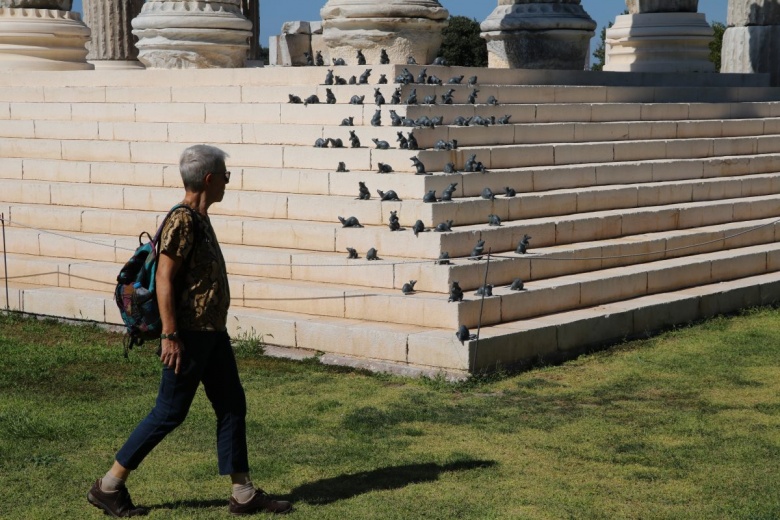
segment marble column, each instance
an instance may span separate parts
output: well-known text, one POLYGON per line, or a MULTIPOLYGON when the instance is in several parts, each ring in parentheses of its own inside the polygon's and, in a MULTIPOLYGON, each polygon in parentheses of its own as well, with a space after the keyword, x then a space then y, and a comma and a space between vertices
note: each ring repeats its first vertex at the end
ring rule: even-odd
POLYGON ((723 39, 721 73, 770 73, 772 86, 780 86, 780 3, 758 0, 729 0, 727 27, 723 39))
POLYGON ((240 68, 245 66, 253 24, 242 15, 241 0, 147 0, 139 16, 132 21, 133 32, 139 39, 137 46, 139 53, 138 58, 148 68, 240 68))
POLYGON ((489 57, 489 67, 496 68, 556 69, 565 70, 583 70, 587 62, 590 41, 597 25, 582 7, 579 0, 499 0, 497 7, 481 25, 482 37, 487 41, 489 57))
POLYGON ((429 64, 435 59, 441 46, 443 29, 448 25, 449 12, 436 0, 329 0, 321 10, 323 25, 323 37, 332 59, 341 58, 349 65, 355 65, 357 51, 361 50, 369 64, 380 64, 381 49, 386 49, 391 63, 406 64, 409 56, 413 56, 418 64, 429 64))
POLYGON ((604 71, 637 72, 715 72, 715 66, 709 59, 710 52, 709 45, 712 40, 713 32, 704 14, 697 13, 698 0, 625 0, 630 14, 618 16, 615 23, 606 33, 606 42, 604 71))
POLYGON ((55 71, 76 70, 88 70, 94 67, 86 61, 87 52, 86 45, 90 38, 90 29, 82 22, 79 13, 71 12, 72 0, 0 0, 0 71, 22 71, 45 70, 55 71))
POLYGON ((131 21, 141 12, 144 0, 83 0, 83 9, 84 21, 92 32, 92 40, 88 46, 89 52, 86 58, 98 68, 142 68, 141 64, 137 59, 138 53, 132 33, 131 21))

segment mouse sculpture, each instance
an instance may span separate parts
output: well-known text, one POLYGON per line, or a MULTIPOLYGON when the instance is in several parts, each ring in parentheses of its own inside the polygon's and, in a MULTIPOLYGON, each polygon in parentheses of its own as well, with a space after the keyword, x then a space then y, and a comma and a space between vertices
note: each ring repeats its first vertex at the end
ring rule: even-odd
POLYGON ((415 292, 414 287, 417 282, 416 280, 410 280, 409 282, 403 285, 402 289, 402 293, 405 295, 413 294, 415 292))
POLYGON ((443 173, 448 174, 452 174, 457 173, 454 163, 450 162, 449 162, 444 166, 443 173))
POLYGON ((436 265, 451 265, 449 253, 445 251, 440 254, 438 258, 435 262, 436 265))
POLYGON ((304 106, 306 106, 309 104, 317 104, 321 103, 317 95, 311 95, 304 100, 304 106))
POLYGON ((407 96, 406 104, 409 105, 416 105, 418 104, 417 95, 417 91, 415 87, 414 89, 412 89, 408 97, 407 96))
MULTIPOLYGON (((426 171, 425 166, 417 157, 411 157, 410 160, 412 161, 413 165, 416 169, 416 175, 427 175, 426 171)), ((408 146, 408 142, 407 140, 407 144, 408 146)))
POLYGON ((372 138, 372 140, 376 146, 376 149, 380 149, 385 150, 389 149, 390 147, 389 143, 387 141, 383 141, 376 138, 372 138))
POLYGON ((371 196, 369 189, 367 187, 364 182, 360 181, 359 182, 359 195, 358 199, 361 200, 370 200, 371 196))
POLYGON ((360 65, 365 65, 366 63, 366 59, 364 55, 360 49, 359 51, 358 49, 356 59, 357 57, 357 64, 360 65))
POLYGON ((460 341, 462 345, 467 341, 474 340, 477 338, 477 334, 471 334, 469 330, 465 325, 461 325, 456 333, 455 332, 456 336, 460 341))
POLYGON ((329 104, 336 104, 337 101, 335 96, 330 88, 326 88, 326 103, 329 104))
POLYGON ((365 95, 361 96, 355 95, 353 95, 350 100, 350 104, 355 105, 362 105, 365 98, 365 95))
POLYGON ((402 201, 394 190, 388 190, 386 193, 380 190, 376 190, 379 196, 381 201, 402 201))
POLYGON ((340 216, 338 218, 342 224, 344 228, 351 227, 360 228, 364 227, 360 223, 356 217, 352 216, 346 219, 340 216))
POLYGON ((357 252, 355 248, 347 247, 346 250, 347 250, 349 254, 347 258, 348 259, 358 259, 359 257, 357 252))
POLYGON ((510 290, 516 291, 520 291, 524 290, 524 284, 521 278, 515 278, 510 286, 510 290))
POLYGON ((378 173, 383 174, 392 173, 393 169, 391 165, 379 162, 378 165, 378 173))
POLYGON ((298 96, 292 94, 288 94, 289 99, 288 103, 293 104, 301 104, 303 103, 302 99, 298 96))
POLYGON ((348 172, 348 171, 344 162, 339 162, 337 167, 336 172, 342 173, 344 172, 348 172))
POLYGON ((513 116, 509 115, 504 115, 497 120, 497 124, 501 125, 505 125, 509 124, 510 118, 513 116))
POLYGON ((382 126, 381 111, 381 110, 377 109, 370 122, 371 126, 377 127, 382 126))
POLYGON ((529 247, 529 242, 532 237, 526 234, 524 236, 519 243, 516 249, 516 253, 519 254, 526 254, 529 247))
POLYGON ((476 99, 477 101, 478 93, 481 92, 477 89, 473 89, 471 93, 469 95, 467 99, 467 103, 472 104, 476 104, 476 99))
POLYGON ((441 201, 450 201, 452 200, 452 196, 454 193, 458 185, 458 183, 452 183, 448 185, 448 187, 443 190, 442 194, 441 201))
POLYGON ((316 57, 315 61, 317 66, 323 66, 325 65, 321 50, 316 52, 316 57))
POLYGON ((469 257, 470 260, 481 260, 484 250, 485 241, 480 239, 474 247, 469 257))
POLYGON ((448 302, 459 302, 463 301, 464 293, 460 286, 458 281, 453 281, 450 287, 449 294, 448 302))
POLYGON ((410 132, 407 139, 408 143, 408 149, 414 151, 419 150, 419 145, 417 140, 414 136, 412 132, 410 132))
POLYGON ((448 66, 448 62, 447 61, 444 57, 440 56, 436 58, 435 58, 433 62, 433 65, 444 66, 448 66))
POLYGON ((403 133, 399 131, 398 133, 397 131, 397 138, 396 140, 399 144, 399 148, 402 149, 408 149, 408 141, 406 137, 404 137, 403 133))
POLYGON ((339 138, 328 138, 328 142, 330 143, 331 148, 344 148, 343 141, 339 138))
POLYGON ((437 201, 436 193, 435 190, 430 190, 424 195, 423 199, 423 203, 433 203, 437 201))
POLYGON ((350 136, 350 143, 352 148, 359 148, 361 147, 361 143, 355 131, 349 130, 350 136))
POLYGON ((397 215, 397 211, 392 211, 390 212, 389 223, 389 227, 391 231, 400 231, 401 229, 399 219, 397 215))
POLYGON ((437 232, 451 232, 452 230, 453 220, 448 220, 446 221, 441 223, 437 225, 434 231, 437 232))
POLYGON ((342 58, 334 58, 332 59, 334 67, 335 66, 345 66, 346 64, 345 60, 342 58))
POLYGON ((377 260, 381 260, 378 256, 378 251, 374 248, 370 248, 367 253, 366 258, 366 259, 370 261, 377 260))
POLYGON ((423 68, 420 72, 417 77, 417 83, 420 84, 426 84, 427 80, 427 68, 423 68))
POLYGON ((501 220, 499 216, 494 214, 490 214, 488 217, 488 225, 491 226, 501 226, 501 220))
POLYGON ((399 116, 398 115, 395 110, 390 110, 389 112, 391 119, 391 125, 395 127, 402 126, 403 123, 403 119, 399 116))
POLYGON ((390 60, 388 55, 386 49, 381 49, 380 56, 380 64, 390 64, 390 60))
POLYGON ((488 200, 492 200, 495 199, 495 195, 489 187, 487 187, 482 190, 481 194, 481 198, 488 200))
POLYGON ((358 84, 365 85, 363 84, 368 84, 370 75, 371 75, 372 69, 366 69, 364 73, 363 72, 359 78, 358 83, 358 84))
POLYGON ((381 107, 383 105, 386 103, 385 99, 381 92, 379 88, 375 88, 374 99, 375 97, 375 104, 381 107))
POLYGON ((488 284, 480 287, 475 293, 476 296, 483 296, 488 297, 493 296, 492 290, 494 285, 488 284))
POLYGON ((342 121, 340 125, 341 126, 354 126, 354 118, 352 115, 351 117, 345 118, 342 121))
POLYGON ((449 79, 447 83, 453 85, 460 85, 465 76, 463 75, 459 75, 461 76, 456 76, 449 79))
POLYGON ((517 196, 516 195, 516 190, 512 188, 508 187, 505 187, 505 196, 509 198, 517 196))
POLYGON ((423 222, 421 221, 423 220, 417 220, 413 226, 412 229, 417 238, 418 234, 425 231, 425 227, 423 222))
POLYGON ((381 74, 379 79, 377 82, 377 84, 388 84, 388 80, 387 79, 386 74, 381 74))

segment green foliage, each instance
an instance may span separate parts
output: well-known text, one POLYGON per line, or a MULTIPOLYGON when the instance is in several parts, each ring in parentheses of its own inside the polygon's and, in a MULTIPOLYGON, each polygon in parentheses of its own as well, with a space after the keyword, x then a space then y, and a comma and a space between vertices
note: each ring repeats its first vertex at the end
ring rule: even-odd
POLYGON ((443 40, 439 55, 445 58, 448 64, 452 66, 487 67, 488 61, 487 42, 480 35, 480 26, 477 20, 462 16, 452 16, 449 20, 449 26, 443 30, 443 40))
MULTIPOLYGON (((295 501, 297 519, 446 520, 675 518, 679 520, 780 518, 780 404, 780 310, 754 309, 735 317, 721 317, 640 342, 631 342, 560 365, 499 377, 479 376, 462 383, 449 383, 442 377, 414 380, 259 355, 264 338, 253 330, 239 332, 240 370, 248 405, 247 422, 253 480, 271 494, 295 501)), ((134 350, 128 361, 122 357, 121 336, 90 327, 76 327, 0 314, 0 513, 0 519, 101 518, 84 498, 87 488, 109 468, 116 450, 153 404, 159 382, 160 363, 151 348, 134 350)), ((214 451, 214 413, 202 390, 195 398, 188 418, 132 475, 129 486, 135 502, 152 508, 150 518, 223 519, 231 482, 217 474, 214 451)))
POLYGON ((725 24, 718 22, 714 22, 711 24, 713 31, 713 39, 709 45, 710 51, 709 60, 714 63, 717 71, 720 72, 721 68, 721 52, 723 43, 723 39, 726 28, 725 24))

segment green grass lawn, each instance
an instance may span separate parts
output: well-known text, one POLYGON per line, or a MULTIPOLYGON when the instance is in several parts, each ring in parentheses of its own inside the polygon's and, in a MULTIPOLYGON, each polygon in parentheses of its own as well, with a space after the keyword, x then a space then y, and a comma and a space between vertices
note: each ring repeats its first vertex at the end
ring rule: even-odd
MULTIPOLYGON (((644 341, 633 342, 563 364, 505 377, 449 384, 436 380, 411 380, 265 357, 248 347, 239 350, 239 363, 249 405, 248 430, 254 481, 272 494, 295 501, 293 518, 308 519, 780 519, 780 311, 764 309, 731 318, 720 318, 644 341)), ((104 517, 84 499, 93 480, 104 474, 127 435, 153 405, 161 366, 149 347, 132 352, 128 361, 122 357, 121 337, 90 327, 73 327, 51 322, 0 315, 0 519, 95 519, 104 517)), ((201 391, 186 422, 155 450, 128 482, 135 502, 153 508, 149 518, 227 518, 228 480, 217 475, 213 412, 201 391)))

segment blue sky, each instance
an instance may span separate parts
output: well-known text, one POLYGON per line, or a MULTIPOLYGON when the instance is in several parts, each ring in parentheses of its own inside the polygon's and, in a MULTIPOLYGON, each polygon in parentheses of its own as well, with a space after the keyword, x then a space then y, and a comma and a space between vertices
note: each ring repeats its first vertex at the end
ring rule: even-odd
MULTIPOLYGON (((269 36, 279 33, 283 22, 293 20, 320 20, 319 10, 328 2, 324 0, 296 0, 292 2, 280 2, 276 0, 261 0, 261 42, 267 47, 269 36)), ((441 4, 449 10, 450 14, 466 16, 480 21, 484 20, 497 5, 496 0, 440 0, 441 4)), ((600 29, 611 21, 625 9, 625 0, 582 0, 582 5, 599 26, 596 32, 597 37, 600 33, 600 29)), ((726 19, 728 0, 699 0, 699 12, 705 13, 709 22, 718 21, 725 23, 726 19)), ((74 0, 74 10, 81 10, 81 0, 74 0)))

